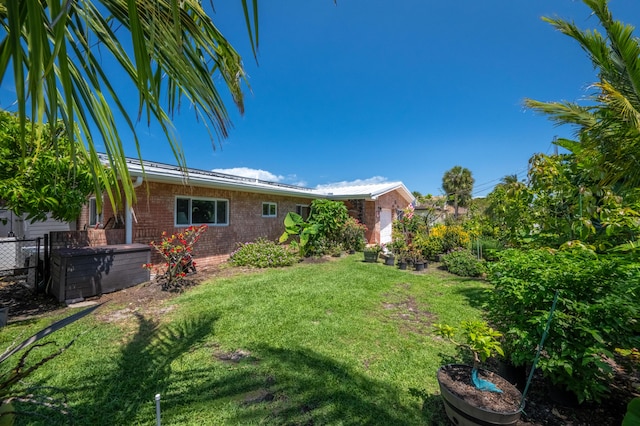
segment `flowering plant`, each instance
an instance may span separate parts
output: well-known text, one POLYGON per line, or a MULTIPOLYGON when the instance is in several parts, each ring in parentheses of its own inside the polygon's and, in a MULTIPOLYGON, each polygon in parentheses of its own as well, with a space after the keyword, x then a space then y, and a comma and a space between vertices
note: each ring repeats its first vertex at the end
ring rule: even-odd
POLYGON ((364 252, 380 254, 382 251, 382 247, 380 244, 376 243, 374 244, 368 245, 364 248, 364 252))
MULTIPOLYGON (((198 226, 191 226, 187 228, 182 232, 168 236, 167 232, 162 232, 162 241, 159 243, 151 242, 150 245, 161 255, 164 260, 166 269, 164 273, 159 275, 160 279, 164 280, 163 285, 164 290, 181 288, 183 279, 187 273, 196 271, 196 264, 193 260, 192 255, 194 245, 199 239, 203 232, 207 230, 207 224, 198 226)), ((145 268, 152 269, 153 265, 149 263, 142 266, 145 268)))
POLYGON ((349 217, 344 224, 342 231, 342 244, 346 250, 351 250, 358 251, 364 249, 366 242, 365 237, 367 229, 366 225, 362 224, 356 218, 349 217))

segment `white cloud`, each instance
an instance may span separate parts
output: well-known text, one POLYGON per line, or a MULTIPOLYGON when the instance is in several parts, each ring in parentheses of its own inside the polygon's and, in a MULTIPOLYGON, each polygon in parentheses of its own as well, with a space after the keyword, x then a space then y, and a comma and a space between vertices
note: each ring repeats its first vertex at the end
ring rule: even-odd
POLYGON ((379 176, 375 176, 370 178, 364 179, 359 179, 352 181, 344 181, 325 184, 319 185, 316 186, 316 189, 332 188, 343 187, 357 186, 362 185, 367 185, 385 183, 389 180, 385 177, 379 176))
POLYGON ((214 169, 211 171, 231 175, 257 179, 266 181, 275 182, 281 182, 285 180, 285 177, 280 175, 276 175, 270 172, 264 170, 258 169, 252 169, 244 167, 236 167, 238 168, 218 169, 214 169))

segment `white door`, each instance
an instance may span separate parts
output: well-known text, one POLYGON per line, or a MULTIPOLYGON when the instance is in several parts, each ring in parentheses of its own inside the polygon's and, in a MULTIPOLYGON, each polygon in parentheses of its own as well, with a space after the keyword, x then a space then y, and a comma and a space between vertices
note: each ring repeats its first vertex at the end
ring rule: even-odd
POLYGON ((392 242, 392 213, 391 209, 382 209, 380 212, 380 243, 385 244, 392 242))

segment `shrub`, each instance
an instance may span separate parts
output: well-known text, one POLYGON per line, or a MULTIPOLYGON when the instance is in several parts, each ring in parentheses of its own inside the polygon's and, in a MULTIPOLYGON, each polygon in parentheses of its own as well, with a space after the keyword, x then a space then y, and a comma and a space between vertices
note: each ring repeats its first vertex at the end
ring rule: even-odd
POLYGON ((345 221, 342 230, 342 235, 341 242, 346 251, 362 251, 366 245, 365 234, 367 229, 365 225, 360 223, 357 219, 350 217, 345 221))
MULTIPOLYGON (((151 242, 150 245, 162 256, 166 270, 162 274, 158 274, 156 279, 161 282, 164 290, 178 291, 182 289, 186 283, 184 279, 187 274, 196 271, 195 267, 196 265, 192 258, 193 248, 200 237, 208 228, 207 224, 198 226, 190 226, 180 233, 169 236, 166 231, 162 233, 162 241, 159 243, 151 242)), ((143 267, 149 269, 153 269, 153 264, 144 264, 143 267)))
POLYGON ((431 235, 425 238, 419 238, 422 251, 424 258, 430 260, 435 260, 437 256, 443 252, 442 240, 439 238, 431 235))
POLYGON ((230 255, 229 262, 235 266, 248 266, 260 268, 278 267, 291 266, 299 261, 299 256, 286 246, 278 244, 265 238, 258 238, 255 242, 239 243, 237 249, 230 255))
POLYGON ((469 277, 477 277, 481 275, 485 272, 484 263, 482 260, 477 259, 475 255, 468 250, 460 249, 459 250, 455 250, 443 255, 442 262, 449 272, 460 276, 469 277))
POLYGON ((332 247, 341 242, 343 234, 343 229, 345 224, 350 217, 346 206, 343 202, 321 199, 312 200, 311 211, 308 221, 313 224, 317 224, 319 230, 317 235, 311 237, 311 241, 317 238, 323 238, 328 240, 328 247, 332 247))
POLYGON ((433 227, 430 233, 431 237, 439 239, 441 242, 442 248, 442 252, 446 253, 447 252, 457 248, 467 248, 470 242, 470 236, 468 232, 464 230, 462 226, 458 225, 441 225, 433 227))
POLYGON ((489 265, 489 279, 496 285, 487 304, 490 320, 505 337, 503 346, 508 356, 515 365, 531 365, 551 308, 556 289, 559 296, 556 308, 544 349, 544 356, 540 358, 538 366, 546 377, 553 383, 575 393, 580 401, 599 400, 608 393, 608 382, 612 376, 612 367, 606 360, 616 348, 632 348, 638 345, 638 322, 639 312, 637 300, 640 289, 640 268, 619 257, 596 255, 591 252, 535 250, 527 251, 506 250, 500 253, 500 261, 489 265))

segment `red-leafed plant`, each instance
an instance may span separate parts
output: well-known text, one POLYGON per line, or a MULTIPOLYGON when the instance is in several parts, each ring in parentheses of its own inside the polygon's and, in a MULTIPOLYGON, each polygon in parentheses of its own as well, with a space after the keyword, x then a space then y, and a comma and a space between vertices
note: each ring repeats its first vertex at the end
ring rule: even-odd
MULTIPOLYGON (((193 260, 192 254, 194 245, 199 239, 202 234, 208 229, 207 224, 198 226, 190 226, 180 233, 169 235, 165 232, 162 233, 162 240, 159 244, 153 241, 149 244, 161 255, 164 260, 164 267, 166 268, 163 273, 157 275, 156 279, 161 281, 164 290, 178 290, 182 288, 184 283, 184 278, 188 273, 196 271, 196 264, 193 260)), ((143 267, 150 269, 154 268, 152 264, 144 264, 143 267)))

